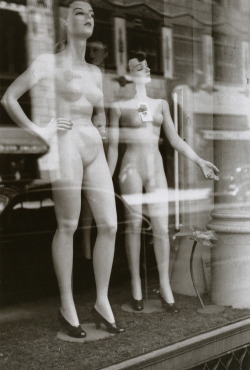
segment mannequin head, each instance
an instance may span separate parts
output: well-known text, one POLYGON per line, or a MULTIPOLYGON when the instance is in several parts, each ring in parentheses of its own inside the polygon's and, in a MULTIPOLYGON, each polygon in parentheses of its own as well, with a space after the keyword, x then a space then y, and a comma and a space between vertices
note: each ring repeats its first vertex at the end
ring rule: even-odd
POLYGON ((145 54, 140 52, 141 53, 136 53, 132 55, 130 55, 130 58, 128 64, 129 69, 132 80, 137 84, 145 84, 150 82, 151 81, 150 70, 147 63, 145 54))
POLYGON ((87 46, 87 56, 90 63, 100 67, 104 67, 105 63, 106 58, 107 60, 108 54, 108 50, 106 44, 102 43, 104 42, 98 40, 94 40, 94 41, 89 42, 87 46))
POLYGON ((88 0, 76 0, 68 2, 69 8, 68 13, 66 17, 63 21, 64 25, 66 29, 67 38, 69 36, 79 38, 88 39, 92 35, 94 27, 94 13, 91 4, 88 0))

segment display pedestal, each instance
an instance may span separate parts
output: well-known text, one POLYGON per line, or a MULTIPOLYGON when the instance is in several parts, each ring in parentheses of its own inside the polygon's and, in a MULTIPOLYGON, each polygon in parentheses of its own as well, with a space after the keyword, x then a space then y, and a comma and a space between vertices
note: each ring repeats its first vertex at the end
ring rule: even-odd
POLYGON ((102 324, 100 329, 96 329, 95 324, 93 323, 83 323, 85 324, 81 324, 82 329, 88 334, 85 338, 73 338, 69 336, 61 331, 60 330, 57 334, 57 338, 63 341, 70 342, 74 342, 81 343, 99 340, 102 339, 109 337, 111 337, 115 334, 108 333, 106 329, 102 324))
POLYGON ((130 303, 126 303, 121 306, 122 310, 127 312, 139 314, 147 314, 157 312, 164 312, 165 310, 162 306, 161 302, 160 300, 152 299, 147 299, 149 300, 144 300, 144 309, 141 311, 137 311, 133 310, 130 303))
POLYGON ((199 308, 197 311, 197 313, 207 315, 214 315, 219 314, 225 311, 225 307, 216 305, 207 305, 203 307, 205 308, 199 308))

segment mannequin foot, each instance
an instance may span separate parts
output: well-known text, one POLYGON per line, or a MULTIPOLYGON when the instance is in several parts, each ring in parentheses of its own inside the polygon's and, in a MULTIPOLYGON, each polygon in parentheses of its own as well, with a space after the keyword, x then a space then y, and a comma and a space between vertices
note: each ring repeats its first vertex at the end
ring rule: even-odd
POLYGON ((86 336, 86 332, 82 329, 80 325, 76 326, 71 325, 65 318, 62 313, 60 309, 59 308, 58 315, 58 319, 60 323, 62 331, 69 336, 75 338, 85 338, 86 336))
MULTIPOLYGON (((165 299, 163 297, 160 291, 161 290, 156 290, 155 292, 159 297, 161 301, 162 305, 162 306, 167 312, 174 313, 174 314, 179 313, 179 310, 174 301, 170 303, 165 299)), ((173 298, 172 294, 171 292, 172 300, 173 298)))
POLYGON ((175 314, 179 313, 179 310, 175 303, 170 303, 166 302, 161 296, 161 300, 163 308, 168 312, 175 314))
POLYGON ((179 310, 176 305, 175 302, 171 303, 169 303, 164 299, 160 293, 159 291, 159 295, 162 305, 162 306, 166 311, 174 314, 179 313, 179 310))
POLYGON ((106 327, 108 332, 112 334, 117 334, 121 333, 125 331, 125 329, 121 327, 118 327, 115 322, 112 322, 112 323, 108 321, 97 311, 95 307, 93 307, 92 310, 92 314, 93 320, 95 324, 97 329, 101 329, 100 328, 102 322, 106 327))
POLYGON ((131 300, 131 306, 133 310, 137 311, 141 311, 145 308, 144 307, 143 299, 139 300, 137 300, 132 297, 131 300))
POLYGON ((97 300, 94 306, 95 310, 100 313, 100 315, 104 318, 109 322, 113 322, 115 321, 112 309, 108 300, 103 300, 99 301, 97 300))

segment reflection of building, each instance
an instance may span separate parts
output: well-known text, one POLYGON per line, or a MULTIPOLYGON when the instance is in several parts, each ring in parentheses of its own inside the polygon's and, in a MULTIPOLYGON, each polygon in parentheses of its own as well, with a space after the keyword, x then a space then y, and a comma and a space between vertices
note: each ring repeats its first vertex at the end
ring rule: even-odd
MULTIPOLYGON (((190 99, 194 101, 192 116, 185 100, 179 103, 182 107, 182 117, 187 117, 181 124, 180 131, 189 142, 211 158, 213 152, 207 149, 212 142, 204 146, 200 131, 213 129, 209 115, 213 111, 218 117, 234 115, 233 126, 248 127, 248 119, 243 123, 248 103, 249 37, 249 21, 250 15, 247 0, 239 1, 236 9, 233 1, 201 1, 195 0, 187 2, 183 0, 175 1, 115 1, 93 0, 95 15, 95 29, 93 37, 106 43, 110 54, 106 63, 106 72, 109 77, 126 73, 127 58, 131 51, 140 49, 146 52, 149 65, 154 78, 150 88, 151 95, 155 97, 168 97, 171 101, 171 91, 175 86, 186 85, 190 88, 190 99), (235 106, 242 111, 235 121, 235 106), (217 90, 212 95, 213 87, 217 90), (231 100, 230 107, 227 100, 231 100)), ((53 32, 53 25, 50 14, 53 10, 49 1, 30 1, 27 8, 25 1, 0 1, 1 31, 1 90, 4 91, 9 82, 25 68, 25 57, 24 49, 25 41, 25 32, 28 24, 27 41, 27 60, 31 60, 38 54, 53 48, 54 39, 53 32)), ((184 161, 181 170, 185 175, 180 178, 182 189, 191 186, 194 179, 192 166, 184 161)), ((106 93, 113 97, 117 90, 117 83, 113 82, 106 93)), ((1 121, 6 124, 9 120, 1 108, 1 121)), ((60 6, 63 11, 66 1, 60 0, 60 6)), ((173 176, 169 173, 169 182, 173 186, 173 176)), ((29 112, 29 104, 24 101, 26 111, 29 112)), ((174 154, 168 153, 171 163, 174 154)), ((185 218, 184 223, 190 222, 185 218)))
MULTIPOLYGON (((223 171, 234 171, 230 157, 224 153, 234 152, 234 167, 245 166, 248 155, 247 141, 241 141, 241 156, 237 155, 238 147, 238 140, 224 140, 223 149, 220 142, 206 139, 215 130, 225 131, 230 130, 248 130, 250 125, 248 109, 249 105, 250 35, 249 31, 250 7, 247 0, 238 1, 236 10, 235 2, 227 0, 220 1, 204 0, 152 1, 148 0, 138 1, 93 0, 95 15, 95 29, 93 38, 104 42, 108 46, 109 54, 106 64, 106 74, 110 82, 105 92, 112 99, 117 91, 117 82, 113 81, 113 77, 127 73, 127 60, 130 52, 138 49, 146 52, 153 79, 149 88, 151 96, 168 98, 171 104, 171 92, 177 92, 177 102, 179 109, 178 125, 181 136, 205 158, 212 160, 215 152, 215 161, 222 170, 221 176, 228 176, 223 171)), ((0 85, 2 93, 10 82, 14 78, 24 69, 27 61, 31 61, 38 55, 46 51, 52 52, 55 41, 53 16, 55 10, 51 1, 29 0, 25 7, 26 1, 0 1, 1 37, 0 85), (27 53, 25 57, 25 42, 27 53)), ((182 189, 207 187, 198 169, 191 163, 180 157, 180 175, 174 177, 182 189)), ((42 92, 32 90, 32 110, 27 96, 22 99, 24 110, 46 123, 53 112, 45 110, 41 101, 42 92)), ((210 218, 211 198, 208 202, 208 211, 201 216, 199 212, 190 214, 188 206, 181 206, 181 223, 186 224, 206 224, 210 218)), ((167 173, 170 186, 174 186, 173 163, 173 153, 171 149, 162 149, 167 173)), ((7 124, 11 121, 1 107, 1 124, 7 124)), ((65 1, 61 0, 59 4, 62 12, 66 12, 65 1)), ((217 193, 222 193, 221 182, 216 189, 217 193)))

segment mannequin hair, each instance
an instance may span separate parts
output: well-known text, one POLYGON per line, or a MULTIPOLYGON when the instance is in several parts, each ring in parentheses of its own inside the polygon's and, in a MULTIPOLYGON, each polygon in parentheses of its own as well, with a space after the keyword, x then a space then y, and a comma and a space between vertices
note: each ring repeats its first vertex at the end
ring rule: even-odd
POLYGON ((92 4, 90 0, 69 0, 64 3, 68 6, 70 6, 70 4, 76 1, 79 1, 84 2, 92 6, 92 4))
POLYGON ((128 60, 134 59, 138 59, 139 62, 141 62, 146 59, 147 56, 145 52, 139 50, 137 51, 133 51, 129 53, 129 57, 128 60))

